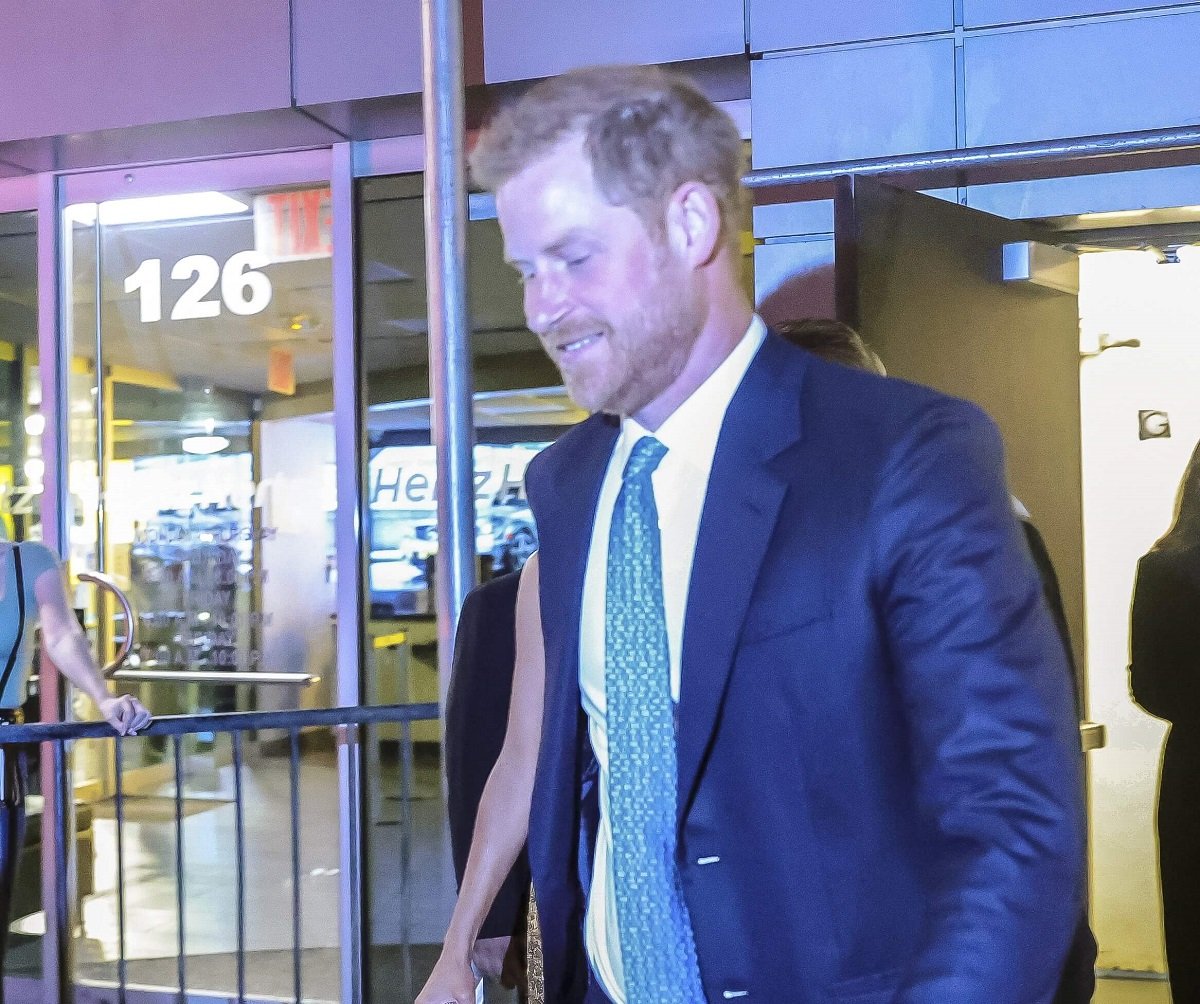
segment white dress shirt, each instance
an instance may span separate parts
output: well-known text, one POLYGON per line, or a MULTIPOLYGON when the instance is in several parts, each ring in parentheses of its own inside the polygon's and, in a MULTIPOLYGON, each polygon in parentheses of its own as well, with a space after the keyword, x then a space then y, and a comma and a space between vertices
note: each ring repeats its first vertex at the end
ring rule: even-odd
MULTIPOLYGON (((718 368, 653 434, 668 450, 652 477, 660 525, 665 617, 668 639, 671 695, 677 703, 681 688, 681 651, 685 611, 699 524, 718 437, 729 404, 767 333, 764 323, 756 314, 743 338, 718 368)), ((598 762, 600 815, 585 933, 588 958, 606 994, 617 1004, 626 1004, 611 863, 612 834, 608 816, 608 787, 609 781, 605 681, 605 601, 607 556, 612 512, 621 484, 623 471, 634 443, 649 433, 631 418, 625 417, 601 489, 588 558, 582 601, 580 640, 580 685, 582 706, 588 716, 590 740, 598 762)))

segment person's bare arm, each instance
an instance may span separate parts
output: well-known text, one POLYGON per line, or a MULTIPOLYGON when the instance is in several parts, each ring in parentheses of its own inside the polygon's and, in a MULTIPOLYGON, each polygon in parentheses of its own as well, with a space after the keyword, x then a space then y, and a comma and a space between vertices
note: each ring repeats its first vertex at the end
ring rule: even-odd
POLYGON ((137 699, 129 695, 117 696, 110 693, 106 682, 99 671, 87 640, 69 604, 61 571, 57 567, 41 572, 34 581, 34 590, 37 601, 42 633, 43 649, 58 670, 93 700, 101 714, 119 734, 133 734, 150 722, 150 713, 137 699))
POLYGON ((525 565, 519 586, 516 610, 516 656, 512 696, 504 744, 481 797, 473 838, 460 892, 444 942, 442 955, 415 1004, 473 1004, 475 980, 470 968, 472 949, 492 902, 525 843, 528 833, 530 806, 540 740, 545 681, 545 666, 538 596, 538 559, 535 553, 525 565))

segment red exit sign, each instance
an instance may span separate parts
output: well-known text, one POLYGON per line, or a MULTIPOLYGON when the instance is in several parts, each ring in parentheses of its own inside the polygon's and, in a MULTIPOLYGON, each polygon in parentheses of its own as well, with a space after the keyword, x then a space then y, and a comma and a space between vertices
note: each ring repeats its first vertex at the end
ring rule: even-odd
POLYGON ((331 191, 326 188, 284 191, 255 196, 254 203, 255 245, 257 250, 265 252, 272 262, 288 261, 330 257, 332 249, 331 191))

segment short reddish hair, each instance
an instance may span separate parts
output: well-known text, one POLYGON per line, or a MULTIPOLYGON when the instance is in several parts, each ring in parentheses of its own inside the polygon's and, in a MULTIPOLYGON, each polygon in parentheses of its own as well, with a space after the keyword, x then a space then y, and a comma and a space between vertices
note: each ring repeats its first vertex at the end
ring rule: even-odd
POLYGON ((664 226, 663 211, 669 197, 681 185, 692 180, 709 186, 720 206, 723 235, 732 242, 738 233, 744 155, 740 134, 730 117, 714 105, 687 77, 653 66, 613 65, 577 69, 540 82, 498 112, 482 132, 470 158, 473 178, 481 187, 493 191, 569 139, 581 136, 598 190, 611 205, 625 206, 638 213, 651 231, 659 234, 664 226))

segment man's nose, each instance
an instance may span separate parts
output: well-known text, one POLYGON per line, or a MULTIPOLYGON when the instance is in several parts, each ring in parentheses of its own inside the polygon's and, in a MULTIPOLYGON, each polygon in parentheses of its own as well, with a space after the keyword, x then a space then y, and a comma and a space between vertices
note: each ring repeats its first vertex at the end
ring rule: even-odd
POLYGON ((538 274, 528 278, 525 286, 524 307, 528 327, 536 334, 543 335, 552 329, 561 319, 566 311, 567 304, 564 284, 554 275, 538 274))

